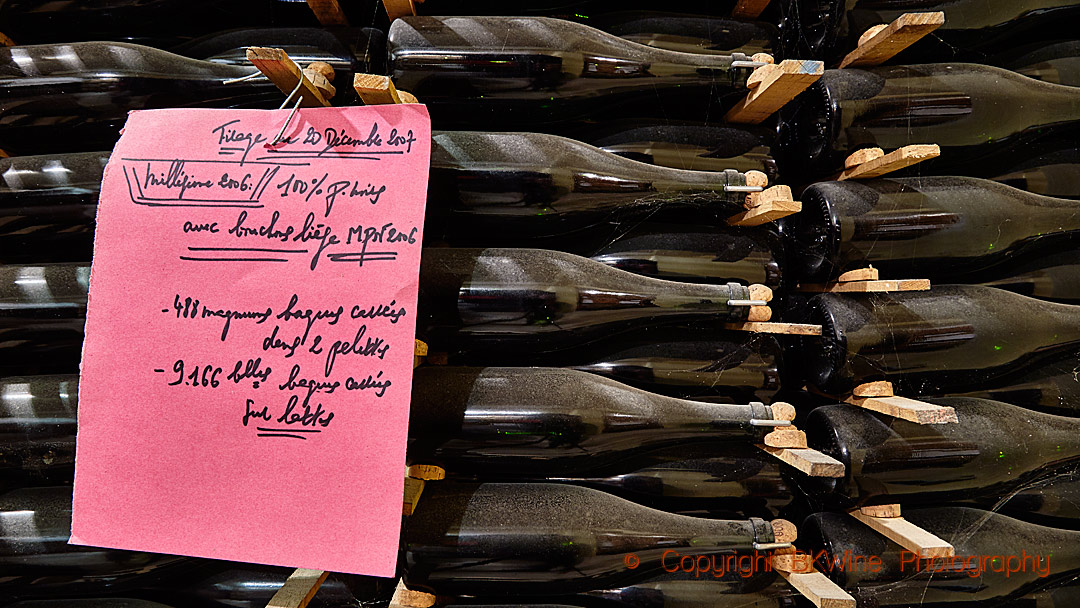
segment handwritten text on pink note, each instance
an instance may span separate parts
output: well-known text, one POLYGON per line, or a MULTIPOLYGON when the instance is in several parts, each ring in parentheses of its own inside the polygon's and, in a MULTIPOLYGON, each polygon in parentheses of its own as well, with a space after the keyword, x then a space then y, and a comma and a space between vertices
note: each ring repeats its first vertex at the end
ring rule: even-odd
POLYGON ((397 556, 411 380, 418 273, 430 151, 430 121, 422 104, 360 107, 300 109, 291 121, 285 142, 268 148, 290 111, 164 110, 132 112, 111 158, 101 190, 82 367, 72 543, 385 576, 393 575, 397 556))

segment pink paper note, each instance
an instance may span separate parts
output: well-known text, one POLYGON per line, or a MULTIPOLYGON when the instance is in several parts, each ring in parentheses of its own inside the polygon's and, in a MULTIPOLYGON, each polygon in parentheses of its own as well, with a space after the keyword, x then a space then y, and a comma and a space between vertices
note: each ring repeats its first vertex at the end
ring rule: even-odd
POLYGON ((290 110, 157 110, 131 113, 106 171, 99 207, 81 377, 72 543, 383 576, 394 575, 398 547, 413 357, 418 277, 430 150, 430 121, 424 105, 299 109, 289 125, 286 142, 268 148, 290 110))

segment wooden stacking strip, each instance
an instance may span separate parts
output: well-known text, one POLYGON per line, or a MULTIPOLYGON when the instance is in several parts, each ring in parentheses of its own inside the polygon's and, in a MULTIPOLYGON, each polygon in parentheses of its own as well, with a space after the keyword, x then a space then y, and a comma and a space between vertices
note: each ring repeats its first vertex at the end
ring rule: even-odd
POLYGON ((332 89, 328 82, 313 82, 323 77, 312 70, 305 72, 282 49, 259 47, 249 47, 246 52, 247 59, 279 88, 286 95, 291 94, 297 86, 298 81, 303 81, 297 94, 301 96, 301 107, 325 107, 330 105, 329 99, 324 92, 328 86, 332 89))
POLYGON ((267 605, 267 608, 305 608, 328 576, 328 572, 317 570, 298 568, 287 579, 283 586, 278 590, 267 605))
POLYGON ((429 608, 435 605, 437 599, 434 595, 427 593, 408 589, 404 584, 403 580, 399 579, 393 595, 389 603, 389 608, 429 608))
POLYGON ((383 5, 391 22, 401 17, 416 15, 417 14, 415 5, 417 1, 422 4, 423 0, 382 0, 383 5))
POLYGON ((358 73, 354 75, 353 87, 366 105, 413 103, 418 103, 417 97, 406 91, 398 90, 388 76, 382 75, 358 73))
POLYGON ((337 0, 306 0, 308 5, 321 25, 326 26, 347 26, 349 23, 337 0))
POLYGON ((957 423, 958 419, 954 408, 927 403, 895 395, 892 383, 884 381, 878 381, 858 385, 844 402, 890 416, 921 424, 957 423))
POLYGON ((926 12, 924 13, 904 13, 890 24, 876 26, 868 30, 859 39, 858 46, 839 63, 839 68, 880 65, 934 30, 945 22, 944 12, 926 12))
POLYGON ((774 552, 770 562, 773 569, 806 598, 819 608, 856 608, 856 602, 852 596, 823 574, 815 570, 809 555, 805 554, 796 555, 796 551, 794 547, 787 549, 779 549, 774 552))
POLYGON ((752 322, 748 321, 739 323, 725 323, 723 328, 731 330, 764 333, 794 335, 806 335, 810 336, 821 335, 822 331, 822 326, 813 324, 804 324, 777 322, 752 322))
POLYGON ((847 293, 885 292, 906 291, 924 291, 930 289, 930 281, 926 279, 881 280, 877 269, 870 267, 848 271, 838 277, 835 283, 823 284, 805 284, 799 285, 799 290, 811 292, 847 293))
POLYGON ((802 206, 800 201, 794 201, 790 187, 786 185, 776 185, 762 191, 748 194, 744 204, 747 210, 727 219, 728 225, 749 226, 757 226, 801 211, 802 206))
POLYGON ((808 572, 786 572, 782 570, 777 571, 789 584, 819 608, 856 608, 856 602, 854 598, 825 575, 812 569, 808 572))
POLYGON ((738 102, 725 116, 725 120, 735 123, 760 123, 770 116, 821 77, 824 72, 824 65, 821 61, 787 59, 778 64, 769 64, 756 68, 747 80, 747 86, 750 90, 746 97, 738 102))
POLYGON ((867 507, 851 511, 850 515, 899 545, 922 558, 947 557, 955 555, 953 546, 935 535, 904 519, 900 514, 900 505, 885 505, 874 507, 867 507))
POLYGON ((809 476, 836 478, 843 477, 845 473, 844 464, 829 456, 811 448, 780 448, 759 444, 759 448, 789 465, 809 476))
POLYGON ((845 170, 836 178, 841 181, 849 179, 865 179, 877 177, 915 164, 936 157, 940 155, 940 147, 935 144, 914 144, 906 146, 885 154, 881 148, 868 148, 856 151, 845 160, 845 170))

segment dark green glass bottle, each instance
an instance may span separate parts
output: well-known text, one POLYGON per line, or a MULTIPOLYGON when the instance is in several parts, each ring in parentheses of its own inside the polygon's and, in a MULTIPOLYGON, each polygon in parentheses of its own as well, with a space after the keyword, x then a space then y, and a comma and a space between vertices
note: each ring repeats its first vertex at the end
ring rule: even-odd
POLYGON ((1020 521, 994 512, 962 506, 904 510, 904 518, 953 545, 957 559, 917 562, 913 554, 846 514, 836 513, 818 513, 807 518, 800 527, 800 548, 815 555, 823 549, 827 555, 816 568, 834 579, 859 601, 882 607, 930 605, 1005 605, 1024 596, 1074 580, 1080 569, 1080 532, 1046 527, 1020 521), (879 558, 875 568, 866 565, 871 556, 879 558), (855 557, 864 560, 855 566, 855 557))
POLYGON ((503 130, 582 119, 597 113, 630 114, 693 107, 696 111, 711 107, 719 114, 746 93, 745 82, 755 65, 744 52, 727 55, 681 53, 637 44, 578 23, 542 17, 421 17, 404 17, 392 23, 388 35, 390 74, 398 87, 414 93, 429 106, 434 124, 440 128, 478 125, 503 130), (664 105, 657 100, 666 96, 664 105))
POLYGON ((844 394, 859 384, 879 380, 890 380, 901 395, 930 395, 991 389, 1001 384, 1016 384, 1017 377, 1037 371, 1043 365, 1080 348, 1080 307, 1043 301, 990 287, 957 285, 935 285, 930 291, 875 294, 823 294, 808 301, 805 318, 823 325, 823 336, 805 340, 802 360, 808 382, 831 394, 844 394))
POLYGON ((848 155, 861 148, 876 147, 889 151, 911 144, 939 144, 942 156, 911 166, 906 173, 922 175, 959 175, 994 178, 1018 171, 1029 158, 1075 147, 1080 127, 1080 88, 1038 81, 1002 68, 965 63, 937 64, 887 66, 862 69, 827 70, 820 80, 783 108, 776 155, 784 179, 792 183, 804 183, 840 172, 848 155))
POLYGON ((898 54, 897 61, 904 63, 963 61, 997 64, 992 62, 1004 52, 1018 50, 1034 40, 1066 40, 1075 38, 1075 31, 1070 27, 1080 15, 1080 7, 1072 0, 1029 0, 1022 2, 995 2, 989 4, 976 0, 819 0, 812 2, 789 0, 783 4, 783 12, 798 19, 803 26, 804 40, 790 39, 792 47, 804 52, 804 56, 837 62, 857 45, 858 38, 872 26, 890 23, 904 13, 943 11, 946 16, 945 22, 933 32, 898 54))
POLYGON ((421 264, 418 333, 437 351, 454 353, 479 352, 498 358, 500 353, 531 349, 539 353, 575 347, 612 333, 640 329, 652 324, 708 320, 719 324, 748 318, 749 288, 738 284, 708 285, 659 280, 618 270, 596 261, 559 252, 529 249, 475 249, 425 248, 421 264))
POLYGON ((774 529, 764 520, 715 520, 662 513, 596 490, 561 484, 461 484, 445 481, 428 484, 416 510, 405 523, 402 543, 405 554, 405 584, 440 594, 514 596, 524 595, 562 595, 629 585, 662 573, 664 551, 675 551, 682 555, 703 556, 752 553, 774 547, 774 529), (627 568, 627 554, 635 555, 637 567, 627 568))
POLYGON ((825 283, 850 270, 874 266, 887 278, 928 278, 933 283, 983 283, 1029 291, 1028 296, 1039 290, 1050 295, 1068 290, 1066 278, 1057 288, 1053 276, 1069 270, 1048 271, 1041 276, 1026 276, 1045 263, 1046 256, 1080 250, 1080 202, 1037 195, 986 180, 961 177, 926 177, 820 182, 809 186, 801 196, 805 211, 784 219, 784 232, 788 237, 789 261, 799 282, 825 283))
POLYGON ((929 403, 955 408, 959 424, 917 424, 848 405, 835 405, 816 408, 808 416, 804 426, 810 446, 845 463, 846 478, 834 480, 812 480, 801 487, 812 490, 815 500, 840 509, 871 504, 901 504, 903 508, 938 505, 967 500, 990 507, 1024 491, 1034 489, 1043 500, 1035 504, 1014 503, 1009 511, 1056 522, 1067 521, 1077 510, 1069 504, 1073 484, 1068 481, 1080 468, 1080 444, 1074 439, 1080 431, 1080 419, 1035 412, 1000 402, 966 397, 924 398, 929 403), (1055 481, 1061 481, 1060 492, 1055 494, 1055 481))
POLYGON ((414 462, 438 464, 457 473, 562 476, 587 473, 595 469, 606 468, 636 454, 687 443, 741 444, 748 450, 775 426, 789 423, 773 420, 771 407, 756 403, 740 405, 704 403, 649 393, 593 374, 569 369, 547 368, 429 366, 420 368, 414 374, 410 428, 409 456, 414 462))
POLYGON ((74 470, 76 424, 76 408, 78 397, 78 377, 74 375, 7 377, 0 379, 0 489, 28 485, 66 485, 72 482, 74 470))

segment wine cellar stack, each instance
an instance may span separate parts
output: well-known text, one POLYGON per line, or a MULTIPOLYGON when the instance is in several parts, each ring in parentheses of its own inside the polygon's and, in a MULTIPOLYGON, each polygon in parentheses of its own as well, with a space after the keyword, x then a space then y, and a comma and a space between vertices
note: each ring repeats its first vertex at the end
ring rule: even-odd
POLYGON ((0 445, 0 608, 238 608, 287 607, 872 608, 998 606, 1071 607, 1080 603, 1080 3, 1068 0, 687 0, 679 4, 598 1, 289 0, 0 0, 0 445), (397 575, 390 578, 333 573, 306 578, 289 568, 70 544, 80 365, 101 180, 129 111, 164 108, 277 109, 306 83, 328 106, 425 103, 433 130, 415 330, 417 339, 397 575), (270 56, 299 65, 287 88, 259 62, 270 56))

